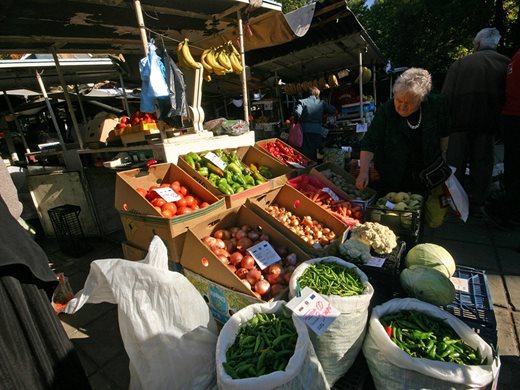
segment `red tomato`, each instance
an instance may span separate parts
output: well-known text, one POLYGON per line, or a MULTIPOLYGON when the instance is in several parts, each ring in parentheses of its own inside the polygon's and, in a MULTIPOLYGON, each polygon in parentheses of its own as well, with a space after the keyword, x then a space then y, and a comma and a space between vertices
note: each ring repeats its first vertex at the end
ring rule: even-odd
POLYGON ((194 200, 196 205, 200 205, 201 203, 201 199, 197 197, 194 197, 194 200))
POLYGON ((161 208, 162 211, 168 210, 173 214, 171 215, 176 215, 177 211, 177 206, 172 202, 167 202, 169 203, 165 203, 161 208))
POLYGON ((172 218, 174 215, 170 210, 166 209, 167 210, 163 210, 161 213, 164 218, 172 218))
POLYGON ((146 199, 151 202, 155 199, 159 197, 159 195, 154 191, 149 191, 146 196, 146 199))
POLYGON ((175 192, 180 193, 180 182, 178 181, 174 181, 171 185, 171 187, 175 192))
POLYGON ((170 184, 168 183, 162 183, 160 186, 161 188, 170 187, 170 184))
POLYGON ((165 204, 167 203, 164 199, 160 197, 156 197, 151 201, 152 205, 157 207, 161 207, 165 204))
POLYGON ((139 187, 137 189, 136 187, 136 192, 138 192, 141 196, 146 197, 146 196, 148 192, 146 189, 139 187))
POLYGON ((190 213, 194 210, 190 208, 191 207, 180 207, 177 211, 177 215, 181 215, 185 214, 190 213))
POLYGON ((186 199, 184 198, 182 198, 176 202, 176 206, 179 208, 188 206, 187 203, 186 199))
POLYGON ((204 201, 204 203, 203 201, 200 205, 200 208, 204 208, 210 205, 209 204, 209 203, 204 201))
POLYGON ((180 186, 180 193, 184 196, 186 196, 189 192, 189 190, 184 186, 180 186))
POLYGON ((185 197, 186 204, 188 207, 192 207, 196 204, 194 196, 188 195, 186 196, 185 197))
POLYGON ((195 204, 192 206, 191 207, 195 212, 195 210, 199 210, 200 208, 201 207, 197 204, 195 204))

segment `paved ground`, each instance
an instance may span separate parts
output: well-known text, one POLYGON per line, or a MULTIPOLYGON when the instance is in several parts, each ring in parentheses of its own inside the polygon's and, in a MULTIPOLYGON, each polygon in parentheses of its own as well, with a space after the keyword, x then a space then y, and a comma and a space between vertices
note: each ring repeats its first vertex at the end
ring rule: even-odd
MULTIPOLYGON (((445 225, 436 230, 425 230, 424 241, 438 243, 450 251, 458 264, 485 270, 487 275, 497 321, 498 339, 498 348, 502 363, 498 389, 503 390, 518 389, 520 378, 519 340, 520 332, 520 254, 515 249, 520 247, 520 228, 511 232, 503 232, 490 226, 480 219, 471 218, 465 224, 451 217, 445 225)), ((87 304, 75 315, 60 315, 63 325, 78 351, 86 372, 94 389, 127 389, 129 384, 128 361, 119 333, 116 306, 109 304, 87 304)), ((114 258, 122 258, 120 242, 124 238, 120 232, 102 240, 95 240, 91 242, 95 249, 81 258, 70 258, 61 253, 55 241, 48 241, 42 244, 47 253, 55 271, 66 273, 75 292, 82 288, 89 270, 89 264, 93 259, 114 258)))

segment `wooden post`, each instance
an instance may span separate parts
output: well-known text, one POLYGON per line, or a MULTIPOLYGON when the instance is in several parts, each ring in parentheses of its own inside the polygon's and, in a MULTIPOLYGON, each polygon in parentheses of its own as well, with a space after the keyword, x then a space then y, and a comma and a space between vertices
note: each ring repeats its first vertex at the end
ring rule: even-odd
POLYGON ((148 42, 146 34, 146 30, 143 17, 141 5, 140 0, 134 0, 134 3, 136 15, 142 43, 145 56, 149 55, 148 54, 148 42))
POLYGON ((237 11, 238 26, 239 32, 239 37, 240 47, 239 49, 241 58, 242 66, 241 78, 242 86, 243 103, 244 117, 245 122, 249 125, 249 104, 246 74, 245 53, 244 44, 243 23, 240 11, 237 11))

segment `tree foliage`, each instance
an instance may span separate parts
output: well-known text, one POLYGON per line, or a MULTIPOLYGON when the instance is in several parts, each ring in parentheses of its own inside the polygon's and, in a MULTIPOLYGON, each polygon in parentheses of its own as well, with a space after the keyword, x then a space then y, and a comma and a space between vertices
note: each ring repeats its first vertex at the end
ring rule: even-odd
POLYGON ((477 32, 484 27, 495 26, 500 30, 503 37, 499 51, 510 56, 515 52, 520 44, 518 33, 518 0, 446 0, 442 1, 420 0, 375 0, 373 5, 368 9, 364 0, 348 1, 349 8, 356 14, 367 31, 384 55, 390 59, 394 67, 407 66, 414 66, 426 68, 434 75, 434 80, 442 79, 449 65, 456 59, 468 54, 473 48, 472 40, 477 32))

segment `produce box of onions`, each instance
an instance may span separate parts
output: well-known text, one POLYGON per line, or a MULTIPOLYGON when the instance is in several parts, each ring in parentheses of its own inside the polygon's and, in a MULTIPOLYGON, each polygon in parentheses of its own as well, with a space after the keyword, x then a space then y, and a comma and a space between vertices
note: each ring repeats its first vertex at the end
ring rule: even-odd
POLYGON ((217 320, 224 322, 236 311, 252 303, 286 298, 289 279, 297 264, 310 258, 306 253, 266 221, 245 206, 235 208, 230 209, 188 229, 186 236, 181 262, 185 274, 204 297, 217 320))
POLYGON ((338 247, 347 237, 349 227, 306 196, 291 186, 287 184, 258 197, 249 199, 246 205, 278 229, 283 235, 287 237, 306 252, 315 257, 322 256, 335 255, 338 251, 338 247))

